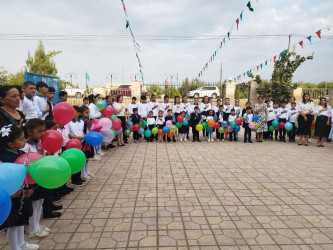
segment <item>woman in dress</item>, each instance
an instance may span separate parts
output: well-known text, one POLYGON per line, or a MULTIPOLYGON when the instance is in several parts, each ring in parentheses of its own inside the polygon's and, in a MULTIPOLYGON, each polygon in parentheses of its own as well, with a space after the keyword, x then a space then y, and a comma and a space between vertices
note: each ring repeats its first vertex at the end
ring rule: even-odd
MULTIPOLYGON (((123 97, 122 95, 118 95, 117 98, 117 103, 114 103, 114 107, 116 112, 117 117, 121 120, 122 124, 122 128, 124 132, 126 130, 127 117, 127 113, 126 106, 123 102, 123 97)), ((125 146, 124 141, 127 143, 127 136, 123 134, 123 132, 122 132, 117 135, 118 145, 119 146, 125 146)))
POLYGON ((309 93, 304 93, 302 102, 301 102, 297 105, 297 109, 299 113, 298 120, 299 127, 298 128, 298 132, 297 132, 300 138, 299 144, 297 145, 303 145, 303 139, 305 136, 305 146, 308 146, 308 141, 311 134, 311 125, 314 118, 313 114, 314 110, 314 106, 312 100, 310 100, 310 96, 309 93))
POLYGON ((324 147, 323 143, 324 139, 325 138, 329 136, 329 131, 330 133, 329 127, 332 114, 332 112, 331 107, 328 106, 325 97, 321 97, 320 100, 319 104, 315 108, 315 112, 314 112, 317 117, 316 119, 315 130, 315 136, 317 136, 317 146, 320 147, 324 147))
POLYGON ((263 134, 268 130, 267 127, 267 121, 268 113, 266 107, 265 103, 264 105, 264 100, 262 96, 259 96, 258 98, 258 102, 254 107, 254 114, 259 116, 259 120, 257 122, 259 125, 258 129, 256 131, 256 141, 259 142, 263 142, 263 134))

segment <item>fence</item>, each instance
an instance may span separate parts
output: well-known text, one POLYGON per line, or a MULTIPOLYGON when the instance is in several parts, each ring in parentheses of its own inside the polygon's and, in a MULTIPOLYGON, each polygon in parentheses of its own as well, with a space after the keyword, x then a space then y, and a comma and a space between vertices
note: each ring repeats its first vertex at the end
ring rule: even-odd
POLYGON ((315 100, 319 100, 321 97, 325 97, 327 98, 329 94, 329 89, 327 88, 303 88, 302 91, 302 96, 305 93, 309 93, 311 98, 311 99, 315 100))

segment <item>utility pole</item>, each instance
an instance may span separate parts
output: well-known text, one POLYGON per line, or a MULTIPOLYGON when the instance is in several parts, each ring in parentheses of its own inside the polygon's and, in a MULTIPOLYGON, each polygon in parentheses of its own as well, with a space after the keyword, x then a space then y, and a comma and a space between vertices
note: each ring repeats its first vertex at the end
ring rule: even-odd
POLYGON ((289 54, 291 43, 291 39, 292 35, 289 35, 289 39, 288 48, 288 52, 289 54))

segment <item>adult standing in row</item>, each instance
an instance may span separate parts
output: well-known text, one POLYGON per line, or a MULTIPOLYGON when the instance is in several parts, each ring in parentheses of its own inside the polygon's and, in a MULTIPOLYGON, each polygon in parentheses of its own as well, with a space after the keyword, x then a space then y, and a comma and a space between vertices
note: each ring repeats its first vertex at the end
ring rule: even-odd
POLYGON ((261 96, 258 97, 258 102, 254 107, 254 114, 259 116, 259 118, 258 122, 259 126, 257 130, 256 131, 256 141, 259 142, 263 142, 263 133, 267 131, 267 123, 268 113, 266 107, 266 106, 263 101, 264 101, 263 97, 261 96))
POLYGON ((118 146, 125 146, 125 143, 128 143, 127 137, 123 132, 124 131, 126 130, 127 117, 127 113, 126 106, 123 102, 123 97, 122 95, 118 95, 117 98, 117 102, 113 104, 115 105, 114 106, 117 117, 121 120, 122 130, 121 134, 120 132, 117 136, 118 144, 118 146))
POLYGON ((311 134, 311 126, 312 122, 314 119, 313 113, 314 111, 314 107, 313 102, 310 98, 310 97, 309 93, 304 93, 302 102, 298 103, 297 109, 299 113, 298 122, 299 126, 298 128, 298 132, 297 132, 300 138, 299 144, 297 145, 303 145, 303 139, 305 136, 305 146, 308 146, 308 141, 311 134))
POLYGON ((327 102, 325 97, 321 97, 320 100, 319 104, 315 108, 315 112, 314 112, 317 117, 316 119, 315 130, 315 136, 317 136, 317 146, 320 147, 324 147, 324 138, 328 138, 330 131, 330 124, 332 113, 331 107, 327 106, 327 102))

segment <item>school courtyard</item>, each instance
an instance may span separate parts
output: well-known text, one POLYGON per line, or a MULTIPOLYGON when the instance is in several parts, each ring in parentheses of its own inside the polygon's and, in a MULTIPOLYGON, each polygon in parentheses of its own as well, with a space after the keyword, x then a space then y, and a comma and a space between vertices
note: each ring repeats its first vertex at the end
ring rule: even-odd
MULTIPOLYGON (((62 216, 55 220, 43 220, 42 224, 49 226, 52 231, 49 237, 42 240, 28 242, 39 242, 41 249, 215 249, 333 249, 333 145, 327 145, 323 148, 317 148, 314 141, 307 147, 291 143, 273 142, 246 144, 242 142, 205 142, 149 143, 143 142, 136 144, 131 142, 127 146, 109 150, 100 162, 92 162, 91 167, 96 176, 83 187, 79 187, 61 202, 64 207, 62 216)), ((0 232, 0 249, 7 249, 5 232, 0 232)))

